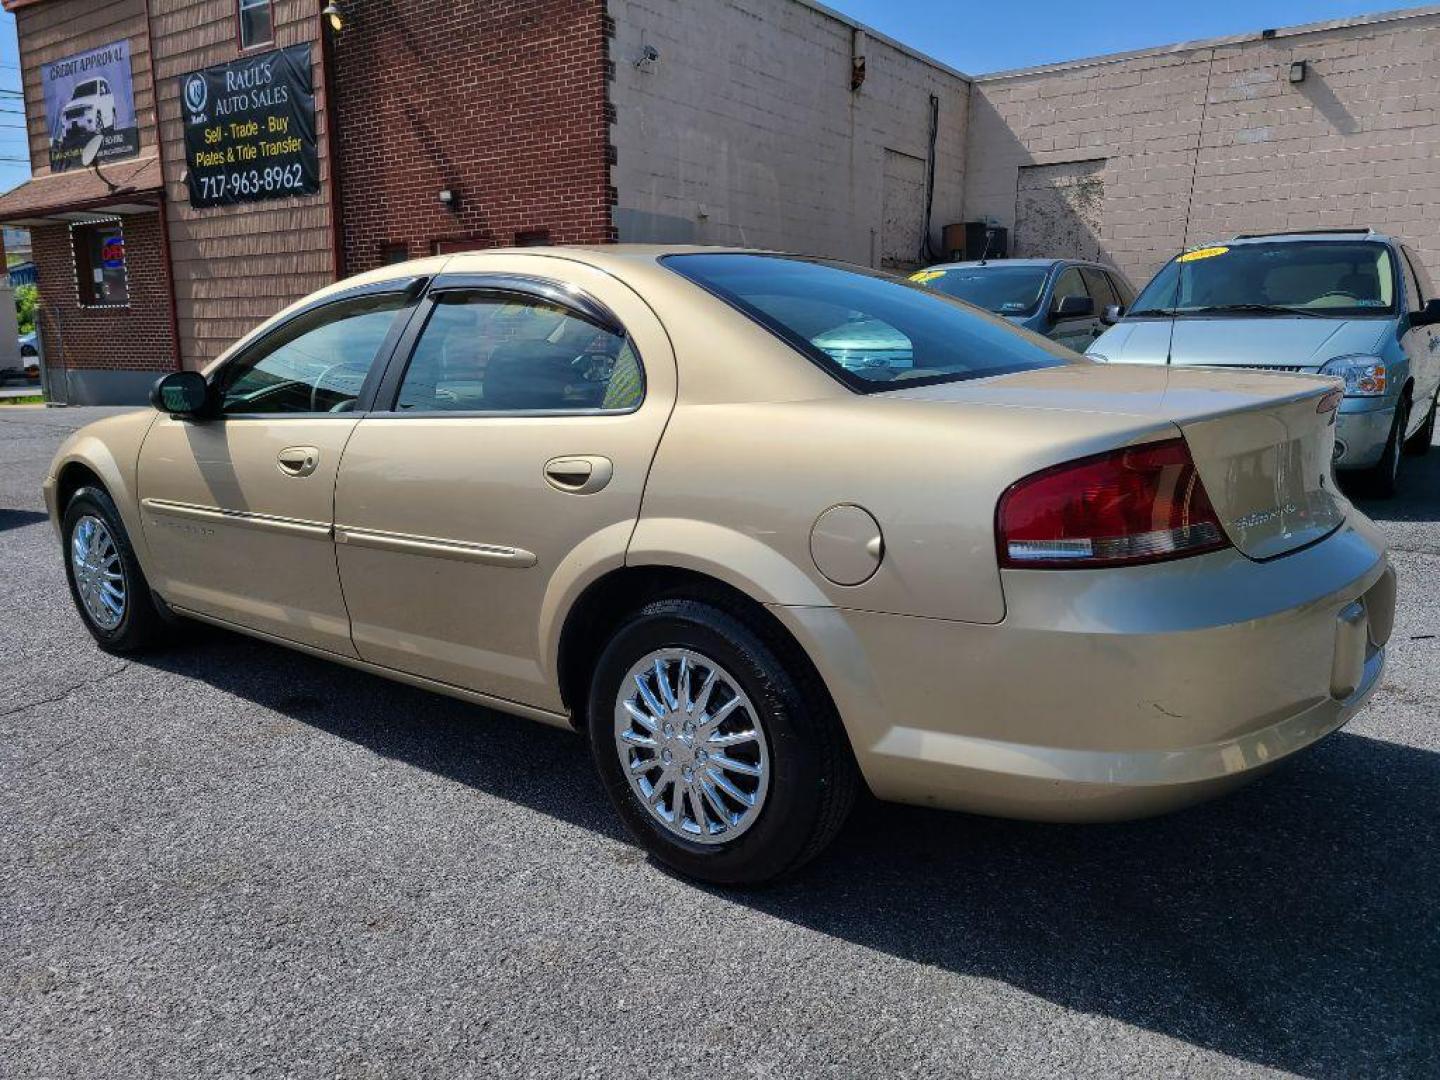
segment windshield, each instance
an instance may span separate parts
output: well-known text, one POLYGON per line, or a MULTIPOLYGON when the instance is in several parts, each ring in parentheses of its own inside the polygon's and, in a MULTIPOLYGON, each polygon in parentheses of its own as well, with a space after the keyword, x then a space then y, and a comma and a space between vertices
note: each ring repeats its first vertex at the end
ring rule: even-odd
POLYGON ((1395 291, 1392 261, 1385 245, 1368 241, 1284 241, 1209 247, 1182 254, 1166 265, 1144 289, 1131 309, 1130 316, 1207 314, 1233 308, 1258 314, 1269 308, 1282 315, 1292 311, 1312 315, 1348 318, 1393 312, 1395 291))
POLYGON ((794 257, 736 253, 668 255, 663 264, 744 312, 855 391, 866 392, 974 378, 1085 361, 1075 354, 999 319, 900 278, 839 263, 794 257))
POLYGON ((1044 267, 976 266, 972 267, 938 267, 916 273, 910 279, 938 291, 976 305, 992 312, 1008 316, 1029 316, 1038 309, 1048 270, 1044 267))
POLYGON ((77 85, 72 95, 72 99, 77 98, 95 96, 99 93, 99 88, 97 83, 93 81, 89 81, 77 85))

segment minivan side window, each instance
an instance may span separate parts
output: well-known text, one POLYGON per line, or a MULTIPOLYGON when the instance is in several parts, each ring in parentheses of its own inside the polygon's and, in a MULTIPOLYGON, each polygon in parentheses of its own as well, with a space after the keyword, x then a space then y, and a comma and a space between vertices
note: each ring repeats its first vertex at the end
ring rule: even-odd
POLYGON ((396 412, 622 412, 636 409, 643 399, 644 383, 640 360, 628 337, 589 320, 575 310, 535 297, 486 291, 455 290, 436 293, 432 311, 414 349, 397 395, 396 412))
POLYGON ((1407 245, 1401 247, 1405 271, 1407 290, 1413 290, 1409 302, 1410 310, 1418 310, 1424 307, 1425 302, 1435 297, 1433 285, 1423 264, 1413 256, 1407 245))
POLYGON ((225 368, 220 376, 221 410, 225 414, 340 413, 352 411, 371 367, 399 311, 407 302, 404 293, 385 293, 329 303, 299 315, 268 334, 225 368))

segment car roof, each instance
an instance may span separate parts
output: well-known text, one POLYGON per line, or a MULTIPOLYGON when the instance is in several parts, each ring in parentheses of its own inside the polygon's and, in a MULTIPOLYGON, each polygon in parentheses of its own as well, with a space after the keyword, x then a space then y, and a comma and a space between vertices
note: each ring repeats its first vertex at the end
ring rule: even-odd
POLYGON ((1248 233, 1238 234, 1223 243, 1234 245, 1246 245, 1260 243, 1320 242, 1354 242, 1358 240, 1365 240, 1393 244, 1400 243, 1396 239, 1365 227, 1340 229, 1315 228, 1311 230, 1285 231, 1270 233, 1248 233))
POLYGON ((984 260, 974 260, 936 263, 925 269, 937 269, 974 268, 996 266, 1011 266, 1044 268, 1048 269, 1058 266, 1072 266, 1091 267, 1102 270, 1113 270, 1114 268, 1101 263, 1087 260, 1060 258, 992 258, 984 260))

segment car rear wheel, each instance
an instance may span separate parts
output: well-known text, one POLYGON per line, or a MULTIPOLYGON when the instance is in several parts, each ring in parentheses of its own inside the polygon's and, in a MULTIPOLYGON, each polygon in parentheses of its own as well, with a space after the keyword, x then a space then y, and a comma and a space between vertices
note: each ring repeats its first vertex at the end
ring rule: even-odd
POLYGON ((164 638, 165 623, 157 609, 115 505, 106 492, 96 487, 81 487, 70 500, 63 516, 67 577, 73 601, 85 625, 101 648, 112 653, 127 653, 155 645, 164 638))
POLYGON ((647 605, 621 626, 598 661, 592 682, 587 721, 592 752, 607 793, 630 831, 655 859, 686 875, 720 885, 755 885, 792 872, 824 848, 842 825, 853 802, 859 781, 830 699, 806 664, 796 662, 782 645, 735 614, 695 599, 664 599, 647 605))
POLYGON ((1437 411, 1440 407, 1440 390, 1432 399, 1425 423, 1404 444, 1405 453, 1415 456, 1423 456, 1429 452, 1433 443, 1436 425, 1437 411))

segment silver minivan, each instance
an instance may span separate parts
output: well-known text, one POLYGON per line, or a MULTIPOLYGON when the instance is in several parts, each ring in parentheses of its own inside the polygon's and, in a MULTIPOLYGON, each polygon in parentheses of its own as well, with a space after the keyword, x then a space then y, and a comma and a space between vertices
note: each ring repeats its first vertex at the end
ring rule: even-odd
POLYGON ((1403 453, 1425 454, 1433 439, 1440 382, 1440 304, 1426 269, 1402 242, 1366 229, 1240 235, 1229 241, 1183 252, 1165 265, 1145 287, 1128 312, 1088 348, 1087 354, 1098 360, 1251 368, 1332 375, 1345 382, 1335 452, 1335 467, 1357 473, 1372 494, 1389 497, 1395 490, 1403 453))

